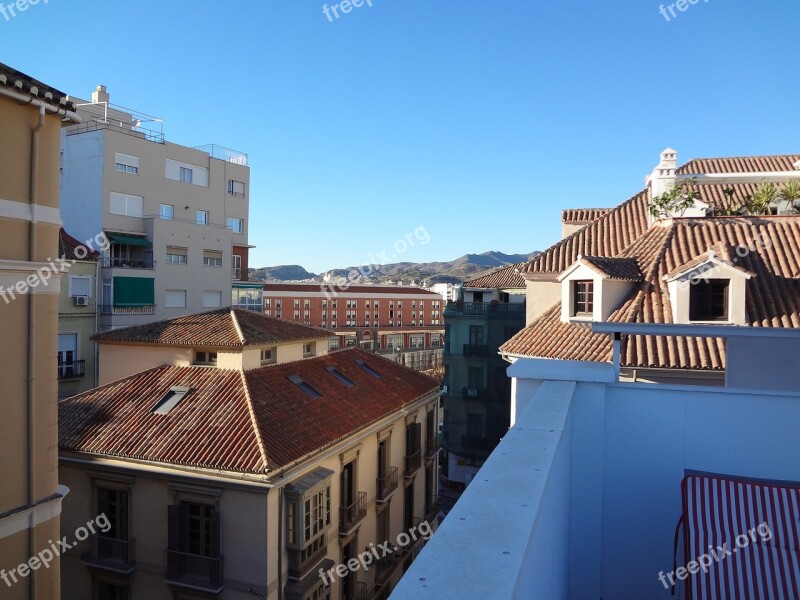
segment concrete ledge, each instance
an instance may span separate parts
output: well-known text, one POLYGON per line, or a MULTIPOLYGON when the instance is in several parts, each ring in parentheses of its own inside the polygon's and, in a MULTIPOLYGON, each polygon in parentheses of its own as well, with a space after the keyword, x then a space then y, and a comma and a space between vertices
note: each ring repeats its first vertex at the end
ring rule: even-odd
POLYGON ((507 368, 508 377, 523 379, 558 381, 573 381, 600 383, 612 383, 617 381, 614 366, 610 363, 604 363, 535 358, 520 358, 507 368))

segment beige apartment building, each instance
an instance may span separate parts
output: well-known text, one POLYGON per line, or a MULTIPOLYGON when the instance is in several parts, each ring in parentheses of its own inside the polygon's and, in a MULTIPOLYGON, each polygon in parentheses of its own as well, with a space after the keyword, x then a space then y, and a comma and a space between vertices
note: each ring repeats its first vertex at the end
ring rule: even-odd
POLYGON ((45 568, 41 562, 29 560, 51 544, 49 540, 60 539, 60 505, 68 489, 58 483, 56 425, 57 421, 56 382, 57 315, 60 278, 57 266, 50 263, 57 258, 60 221, 58 198, 58 163, 61 125, 79 121, 73 107, 64 93, 0 63, 0 246, 0 345, 3 349, 4 365, 0 437, 0 598, 48 600, 60 598, 60 566, 55 556, 45 568))
POLYGON ((438 385, 434 379, 357 348, 327 353, 327 332, 259 315, 249 310, 223 310, 97 335, 102 353, 131 351, 130 369, 144 365, 146 351, 153 351, 157 365, 137 374, 116 373, 117 380, 60 403, 60 463, 63 480, 74 489, 64 507, 64 531, 71 531, 102 513, 108 517, 107 527, 69 551, 64 558, 64 598, 147 598, 154 600, 179 598, 361 600, 386 597, 436 526, 438 385), (194 347, 189 355, 174 342, 189 338, 194 347))
POLYGON ((97 383, 95 343, 90 339, 97 329, 97 286, 100 254, 71 236, 62 228, 59 233, 59 246, 58 257, 69 264, 69 271, 63 275, 58 304, 58 341, 57 358, 58 398, 64 398, 96 387, 97 383))
POLYGON ((89 102, 73 98, 82 123, 65 128, 62 136, 61 177, 61 207, 66 230, 81 241, 104 235, 108 242, 102 256, 99 295, 100 328, 107 329, 140 324, 236 303, 261 309, 260 292, 252 286, 238 285, 237 280, 247 280, 249 181, 248 155, 215 145, 193 148, 169 142, 164 137, 161 119, 110 104, 107 89, 99 85, 89 102))

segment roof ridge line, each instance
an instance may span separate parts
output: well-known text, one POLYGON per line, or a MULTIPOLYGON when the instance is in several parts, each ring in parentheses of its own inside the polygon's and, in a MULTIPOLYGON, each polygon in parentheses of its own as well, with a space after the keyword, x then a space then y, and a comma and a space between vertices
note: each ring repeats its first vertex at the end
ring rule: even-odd
MULTIPOLYGON (((670 226, 667 234, 661 244, 652 263, 646 273, 643 273, 643 277, 642 281, 644 285, 639 289, 633 310, 631 312, 631 317, 638 317, 644 303, 647 292, 644 288, 653 284, 653 278, 661 265, 668 247, 671 245, 673 239, 676 234, 676 227, 670 226)), ((656 284, 660 286, 660 280, 656 284)))
POLYGON ((243 347, 245 344, 245 339, 237 318, 235 307, 231 307, 230 312, 233 324, 242 345, 243 347))
POLYGON ((263 464, 265 473, 269 471, 268 467, 269 463, 265 445, 261 430, 255 412, 255 408, 249 392, 249 387, 246 375, 244 370, 239 371, 242 382, 243 391, 245 396, 246 404, 251 421, 263 464))

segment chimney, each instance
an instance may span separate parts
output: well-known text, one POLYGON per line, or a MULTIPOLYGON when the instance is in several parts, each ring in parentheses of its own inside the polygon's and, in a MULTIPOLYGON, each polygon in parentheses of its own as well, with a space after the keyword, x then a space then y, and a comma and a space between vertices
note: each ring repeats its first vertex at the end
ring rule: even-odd
POLYGON ((660 153, 660 162, 654 169, 652 173, 645 178, 645 183, 649 185, 651 197, 656 197, 661 195, 670 189, 675 185, 677 161, 677 151, 671 148, 667 148, 660 153))
POLYGON ((92 94, 92 103, 98 103, 102 102, 109 103, 109 95, 106 90, 106 85, 98 85, 96 89, 92 94))

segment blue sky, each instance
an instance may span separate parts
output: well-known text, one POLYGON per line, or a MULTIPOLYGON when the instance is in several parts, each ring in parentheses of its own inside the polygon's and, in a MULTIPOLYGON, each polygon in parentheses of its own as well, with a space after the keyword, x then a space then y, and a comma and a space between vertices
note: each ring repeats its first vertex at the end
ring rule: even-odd
POLYGON ((525 252, 545 248, 559 239, 561 208, 614 205, 637 192, 665 146, 677 148, 680 161, 705 156, 793 153, 800 151, 799 0, 700 0, 667 21, 655 0, 557 1, 375 0, 329 21, 319 0, 120 2, 81 0, 42 0, 10 19, 0 18, 0 60, 71 94, 87 97, 99 82, 108 86, 112 102, 163 117, 167 139, 189 146, 214 142, 249 153, 251 168, 250 226, 251 266, 300 264, 313 271, 364 263, 422 226, 430 237, 428 244, 416 243, 397 260, 451 260, 467 252, 525 252))

